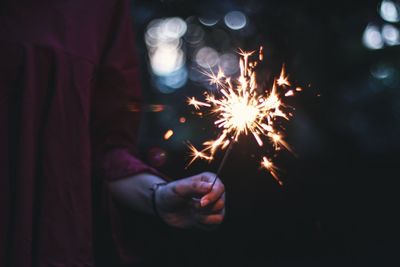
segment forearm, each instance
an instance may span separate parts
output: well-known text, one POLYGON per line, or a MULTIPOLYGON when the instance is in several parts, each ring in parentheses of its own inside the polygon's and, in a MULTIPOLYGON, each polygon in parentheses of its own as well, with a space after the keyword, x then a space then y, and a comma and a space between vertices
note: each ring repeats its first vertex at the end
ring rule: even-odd
POLYGON ((161 178, 156 176, 148 173, 142 173, 136 175, 115 181, 109 183, 109 187, 112 195, 115 199, 125 205, 134 210, 154 215, 152 203, 152 192, 150 189, 153 185, 157 183, 162 183, 166 181, 161 178))

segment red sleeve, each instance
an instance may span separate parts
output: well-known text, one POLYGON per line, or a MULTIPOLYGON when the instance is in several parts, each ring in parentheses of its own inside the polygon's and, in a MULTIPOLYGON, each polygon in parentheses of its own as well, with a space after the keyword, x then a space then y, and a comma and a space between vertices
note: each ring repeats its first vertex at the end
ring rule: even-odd
POLYGON ((131 112, 129 109, 129 104, 141 102, 140 85, 138 70, 138 66, 134 49, 134 42, 131 17, 129 15, 129 6, 128 1, 122 0, 118 0, 116 3, 114 14, 101 61, 95 75, 95 84, 93 92, 92 113, 92 124, 93 160, 94 171, 97 176, 109 181, 122 178, 142 172, 147 172, 158 173, 154 170, 135 157, 137 131, 139 124, 140 112, 131 112))
MULTIPOLYGON (((94 193, 95 247, 103 247, 97 252, 99 259, 110 256, 104 254, 113 254, 119 263, 130 263, 137 262, 140 257, 140 247, 137 233, 132 234, 132 230, 143 229, 142 225, 137 221, 143 218, 135 216, 133 212, 124 209, 115 203, 112 198, 107 186, 107 181, 119 179, 143 172, 148 172, 159 175, 157 171, 140 161, 135 155, 136 148, 137 131, 139 124, 140 113, 129 111, 129 104, 141 102, 138 67, 134 46, 132 23, 130 15, 129 0, 116 0, 116 4, 113 13, 114 13, 108 33, 104 53, 95 75, 92 103, 92 119, 91 126, 94 180, 94 193), (127 226, 128 221, 134 222, 127 226)), ((109 266, 115 266, 113 260, 109 266)))

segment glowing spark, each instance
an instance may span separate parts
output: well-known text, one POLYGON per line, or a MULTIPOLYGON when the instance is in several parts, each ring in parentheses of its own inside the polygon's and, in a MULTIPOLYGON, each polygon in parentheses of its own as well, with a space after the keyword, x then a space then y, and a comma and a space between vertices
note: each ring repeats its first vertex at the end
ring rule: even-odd
POLYGON ((285 67, 283 64, 281 71, 280 76, 277 81, 277 84, 280 86, 291 86, 291 84, 288 80, 288 75, 287 77, 285 71, 285 67))
POLYGON ((184 117, 180 117, 179 120, 179 122, 183 124, 184 123, 186 122, 186 118, 184 117))
POLYGON ((294 94, 293 90, 289 90, 289 91, 285 93, 285 96, 293 96, 294 94))
MULTIPOLYGON (((240 74, 238 78, 226 77, 220 68, 218 73, 203 73, 209 77, 210 84, 215 84, 218 88, 218 96, 210 93, 205 93, 204 101, 199 101, 193 97, 189 98, 187 102, 199 111, 205 108, 209 109, 211 114, 216 117, 214 124, 221 131, 219 135, 215 140, 204 141, 202 150, 197 150, 193 145, 189 144, 192 158, 188 165, 193 163, 196 159, 203 159, 209 161, 213 160, 216 151, 226 149, 231 142, 236 142, 243 136, 252 136, 260 148, 265 145, 263 139, 266 138, 269 146, 276 151, 282 148, 292 152, 290 147, 281 134, 283 130, 279 123, 281 119, 289 120, 291 114, 288 109, 282 101, 283 90, 278 90, 277 86, 282 86, 287 87, 291 86, 283 66, 279 78, 273 83, 272 88, 268 89, 257 88, 255 68, 258 62, 249 62, 254 52, 245 52, 239 48, 240 60, 240 74)), ((261 166, 270 172, 280 185, 282 184, 278 177, 278 170, 270 160, 266 156, 262 156, 261 166)), ((262 61, 263 55, 262 46, 259 51, 258 59, 262 61)), ((294 95, 294 89, 286 92, 286 96, 294 95)))
POLYGON ((164 139, 167 140, 174 134, 174 133, 171 129, 167 131, 164 135, 164 139))
POLYGON ((276 166, 274 165, 272 161, 268 160, 267 157, 263 157, 261 162, 261 166, 269 171, 276 181, 277 181, 282 187, 283 183, 279 178, 277 174, 277 170, 278 170, 276 166))
POLYGON ((188 146, 191 152, 192 159, 188 164, 188 166, 192 164, 196 159, 201 158, 199 159, 204 159, 210 161, 214 158, 212 157, 207 155, 201 151, 197 150, 193 145, 189 143, 188 146))
POLYGON ((200 106, 211 107, 211 105, 207 103, 202 102, 197 100, 193 97, 192 98, 188 98, 188 103, 189 105, 193 105, 197 110, 200 109, 200 106))

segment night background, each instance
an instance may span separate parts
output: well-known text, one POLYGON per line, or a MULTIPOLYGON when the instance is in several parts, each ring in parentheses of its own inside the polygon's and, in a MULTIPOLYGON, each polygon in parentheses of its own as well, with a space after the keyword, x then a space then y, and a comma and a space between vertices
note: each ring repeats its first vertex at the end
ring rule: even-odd
POLYGON ((175 0, 156 1, 134 0, 132 4, 132 13, 137 39, 137 52, 140 57, 142 84, 145 101, 139 146, 143 159, 172 178, 182 178, 204 171, 216 171, 224 153, 218 153, 214 162, 197 161, 185 169, 190 159, 186 141, 200 147, 202 142, 219 135, 211 117, 198 118, 185 100, 191 96, 200 97, 205 90, 214 90, 200 70, 221 66, 228 75, 238 75, 238 47, 248 51, 264 47, 266 64, 258 75, 266 85, 278 74, 283 63, 293 83, 302 87, 304 91, 287 101, 296 108, 293 118, 285 124, 287 140, 298 156, 282 151, 275 161, 281 170, 280 177, 285 185, 280 186, 266 170, 260 170, 258 158, 252 158, 260 149, 251 138, 245 138, 235 145, 220 176, 225 184, 227 195, 227 210, 225 222, 214 232, 171 229, 157 222, 149 222, 149 229, 143 229, 144 241, 143 249, 154 266, 292 266, 400 266, 399 202, 400 98, 400 1, 295 1, 259 0, 181 1, 175 0), (169 129, 175 134, 168 138, 163 137, 169 129))

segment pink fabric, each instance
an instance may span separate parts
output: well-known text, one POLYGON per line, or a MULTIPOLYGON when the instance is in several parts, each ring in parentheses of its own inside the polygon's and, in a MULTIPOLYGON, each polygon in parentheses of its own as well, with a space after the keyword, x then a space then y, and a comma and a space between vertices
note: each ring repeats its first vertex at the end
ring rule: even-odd
MULTIPOLYGON (((140 94, 137 67, 128 1, 122 0, 34 0, 3 0, 0 4, 0 215, 0 266, 25 267, 37 266, 74 267, 94 266, 93 245, 93 216, 97 216, 93 209, 93 199, 92 185, 142 172, 156 172, 134 157, 136 133, 140 114, 129 112, 128 103, 140 101, 140 94)), ((110 231, 116 250, 117 257, 124 263, 135 262, 137 255, 125 255, 128 250, 119 242, 124 230, 118 228, 119 215, 107 191, 103 189, 104 211, 111 227, 110 231)))

